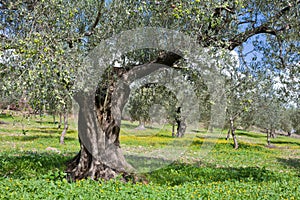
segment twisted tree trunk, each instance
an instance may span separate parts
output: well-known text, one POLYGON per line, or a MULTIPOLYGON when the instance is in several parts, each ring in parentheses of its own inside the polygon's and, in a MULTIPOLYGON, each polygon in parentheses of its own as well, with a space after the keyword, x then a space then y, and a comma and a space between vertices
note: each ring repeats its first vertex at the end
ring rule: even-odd
POLYGON ((109 74, 103 80, 96 92, 96 96, 94 92, 86 93, 82 92, 77 94, 74 99, 79 103, 78 131, 81 151, 68 163, 66 171, 70 180, 76 180, 85 178, 98 179, 110 179, 120 175, 125 182, 129 175, 134 171, 133 167, 127 163, 121 149, 119 137, 120 132, 121 116, 123 108, 128 99, 130 92, 129 84, 134 81, 147 75, 161 68, 168 66, 172 66, 174 62, 182 57, 171 53, 159 58, 153 62, 136 67, 126 72, 123 68, 113 68, 109 74))
MULTIPOLYGON (((119 140, 120 124, 113 115, 112 106, 112 95, 116 88, 116 82, 112 81, 109 83, 103 83, 101 88, 96 91, 96 98, 94 94, 89 94, 79 93, 75 98, 80 107, 78 122, 78 129, 81 149, 79 153, 68 165, 67 171, 70 179, 74 180, 86 178, 88 177, 92 179, 108 179, 113 178, 122 173, 124 179, 133 168, 126 162, 126 160, 122 153, 119 140)), ((123 103, 129 96, 128 90, 124 90, 122 94, 120 94, 120 102, 123 103)), ((119 112, 122 110, 124 105, 119 105, 119 112)))

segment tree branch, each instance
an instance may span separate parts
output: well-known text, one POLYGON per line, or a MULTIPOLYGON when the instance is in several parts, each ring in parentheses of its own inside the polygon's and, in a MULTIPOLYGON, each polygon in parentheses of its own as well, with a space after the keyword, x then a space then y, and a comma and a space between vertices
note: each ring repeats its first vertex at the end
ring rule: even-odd
POLYGON ((216 7, 214 11, 214 15, 213 16, 219 17, 220 16, 222 11, 224 10, 229 13, 234 14, 235 13, 235 9, 231 7, 227 6, 223 6, 221 7, 216 7))
POLYGON ((106 0, 101 0, 98 10, 98 12, 96 18, 94 22, 90 28, 90 30, 83 35, 86 36, 91 36, 93 34, 94 30, 98 24, 102 15, 103 8, 105 4, 104 5, 105 1, 106 0))
MULTIPOLYGON (((100 2, 97 15, 93 24, 92 24, 87 32, 83 33, 83 37, 86 36, 90 36, 94 34, 94 30, 98 24, 102 15, 103 8, 105 4, 105 0, 101 0, 101 2, 100 2)), ((74 39, 67 38, 66 40, 67 44, 68 42, 69 48, 73 48, 74 45, 72 44, 75 42, 80 42, 82 39, 82 37, 78 38, 72 38, 74 39)))
MULTIPOLYGON (((288 28, 288 26, 280 29, 275 29, 270 27, 270 26, 272 22, 270 19, 269 21, 268 21, 257 27, 252 29, 236 35, 231 39, 229 41, 230 44, 228 48, 229 50, 233 50, 235 47, 239 46, 244 42, 246 41, 251 37, 255 35, 264 33, 274 35, 276 36, 278 32, 279 32, 288 28)), ((270 18, 274 19, 272 20, 277 20, 285 14, 290 11, 293 6, 294 5, 290 4, 289 5, 282 9, 277 14, 270 18)), ((300 3, 300 0, 296 2, 296 5, 300 3)))
POLYGON ((279 30, 276 30, 265 26, 263 25, 258 27, 247 31, 237 35, 233 38, 230 41, 230 46, 228 48, 229 50, 233 50, 236 47, 240 45, 244 42, 246 41, 251 37, 255 35, 264 33, 273 35, 277 36, 276 35, 279 30))

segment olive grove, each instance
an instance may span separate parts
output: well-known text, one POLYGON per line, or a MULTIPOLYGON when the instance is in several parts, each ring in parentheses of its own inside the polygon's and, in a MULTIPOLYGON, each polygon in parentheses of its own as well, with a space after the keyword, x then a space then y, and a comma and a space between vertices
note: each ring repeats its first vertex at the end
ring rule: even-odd
MULTIPOLYGON (((70 100, 73 96, 80 106, 79 115, 80 126, 78 132, 86 137, 79 137, 81 151, 68 163, 67 170, 69 178, 75 180, 89 177, 93 179, 110 179, 120 174, 126 180, 132 169, 123 156, 119 139, 120 125, 114 113, 122 111, 130 92, 125 84, 117 99, 113 98, 114 93, 119 89, 117 84, 119 79, 138 79, 159 69, 166 67, 184 70, 184 51, 173 52, 163 49, 155 49, 147 53, 120 58, 118 67, 113 63, 106 63, 107 67, 101 77, 89 81, 98 85, 93 94, 85 94, 77 84, 78 73, 85 70, 84 59, 105 40, 128 30, 141 30, 146 27, 163 28, 180 32, 196 40, 198 45, 223 58, 219 51, 237 51, 240 65, 232 68, 223 63, 216 66, 221 75, 225 71, 227 103, 227 119, 230 124, 232 136, 234 136, 236 118, 247 117, 242 113, 253 113, 256 98, 262 93, 257 85, 261 81, 277 76, 282 88, 272 91, 286 106, 286 102, 297 102, 299 98, 299 75, 300 29, 299 25, 300 1, 273 1, 244 0, 228 1, 206 0, 200 1, 166 0, 162 1, 142 0, 137 1, 125 0, 98 1, 94 0, 77 1, 57 0, 39 0, 14 1, 2 0, 0 4, 0 15, 1 19, 0 32, 1 41, 0 46, 1 61, 0 66, 0 90, 2 97, 19 99, 25 90, 33 109, 41 110, 44 106, 57 112, 66 112, 71 106, 70 100), (88 111, 92 109, 94 113, 88 111)), ((200 87, 198 93, 209 90, 200 82, 202 75, 190 71, 188 76, 194 84, 200 87)), ((210 108, 215 102, 209 102, 201 107, 210 108)))

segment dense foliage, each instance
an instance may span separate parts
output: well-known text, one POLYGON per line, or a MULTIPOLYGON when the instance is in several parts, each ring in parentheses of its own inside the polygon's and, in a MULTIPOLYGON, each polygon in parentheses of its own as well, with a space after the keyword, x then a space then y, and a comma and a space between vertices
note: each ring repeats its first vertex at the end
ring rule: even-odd
MULTIPOLYGON (((258 1, 214 1, 210 0, 200 1, 117 1, 92 1, 94 0, 73 2, 61 0, 51 1, 0 1, 1 27, 1 41, 1 95, 10 101, 11 96, 18 101, 23 94, 30 100, 30 105, 36 110, 46 109, 58 111, 70 104, 69 99, 74 92, 72 86, 76 78, 76 72, 81 62, 82 58, 102 40, 122 31, 142 27, 161 27, 178 30, 197 38, 203 47, 218 47, 237 51, 241 61, 239 69, 231 68, 225 70, 231 73, 230 78, 236 87, 253 81, 259 72, 265 75, 259 80, 272 79, 273 84, 280 84, 281 99, 288 102, 295 101, 299 98, 299 43, 299 1, 286 2, 278 1, 267 1, 262 3, 258 1), (234 73, 237 69, 240 73, 234 73), (241 76, 240 72, 246 76, 241 76)), ((247 85, 236 90, 229 86, 235 97, 250 89, 247 85)), ((229 103, 237 105, 239 101, 234 100, 229 103)), ((140 54, 138 61, 143 60, 140 54)), ((253 91, 257 94, 261 91, 253 91)))

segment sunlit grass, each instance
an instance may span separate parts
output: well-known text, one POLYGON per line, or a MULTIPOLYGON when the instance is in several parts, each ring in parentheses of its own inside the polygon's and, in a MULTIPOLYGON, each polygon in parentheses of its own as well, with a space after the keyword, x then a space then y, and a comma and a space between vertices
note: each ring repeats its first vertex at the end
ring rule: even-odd
POLYGON ((260 197, 264 199, 296 199, 300 194, 299 182, 300 168, 300 139, 282 136, 271 138, 271 147, 267 146, 265 133, 257 133, 240 130, 236 131, 240 149, 233 149, 233 140, 225 140, 226 131, 211 134, 201 129, 187 132, 184 138, 172 138, 172 127, 168 125, 146 125, 146 130, 135 130, 139 123, 126 121, 122 122, 120 138, 122 148, 129 161, 134 165, 139 165, 146 171, 143 175, 148 180, 148 184, 127 184, 114 180, 107 182, 96 182, 88 180, 72 183, 67 183, 64 176, 65 163, 79 152, 79 146, 75 120, 71 120, 71 124, 66 136, 65 145, 59 145, 59 139, 62 129, 57 129, 57 124, 52 123, 52 116, 34 117, 22 121, 20 116, 1 116, 0 120, 7 123, 0 125, 0 199, 57 199, 61 198, 73 199, 79 196, 84 199, 93 198, 131 199, 134 197, 138 199, 165 199, 169 198, 180 199, 197 199, 206 198, 221 199, 225 197, 229 199, 256 199, 260 197), (171 164, 163 165, 155 170, 151 171, 156 161, 148 157, 148 152, 175 147, 183 147, 183 155, 178 155, 178 159, 171 164), (140 157, 129 157, 133 153, 140 157))
POLYGON ((12 150, 27 151, 42 152, 46 151, 46 148, 49 147, 57 148, 60 152, 73 152, 79 150, 78 144, 78 140, 77 131, 72 124, 69 129, 66 136, 65 141, 68 145, 60 145, 59 140, 62 129, 57 129, 57 124, 53 123, 52 116, 31 116, 28 121, 27 119, 22 121, 22 117, 17 115, 14 113, 13 117, 7 114, 7 117, 0 116, 2 121, 7 123, 0 125, 0 142, 1 151, 14 151, 12 150))

